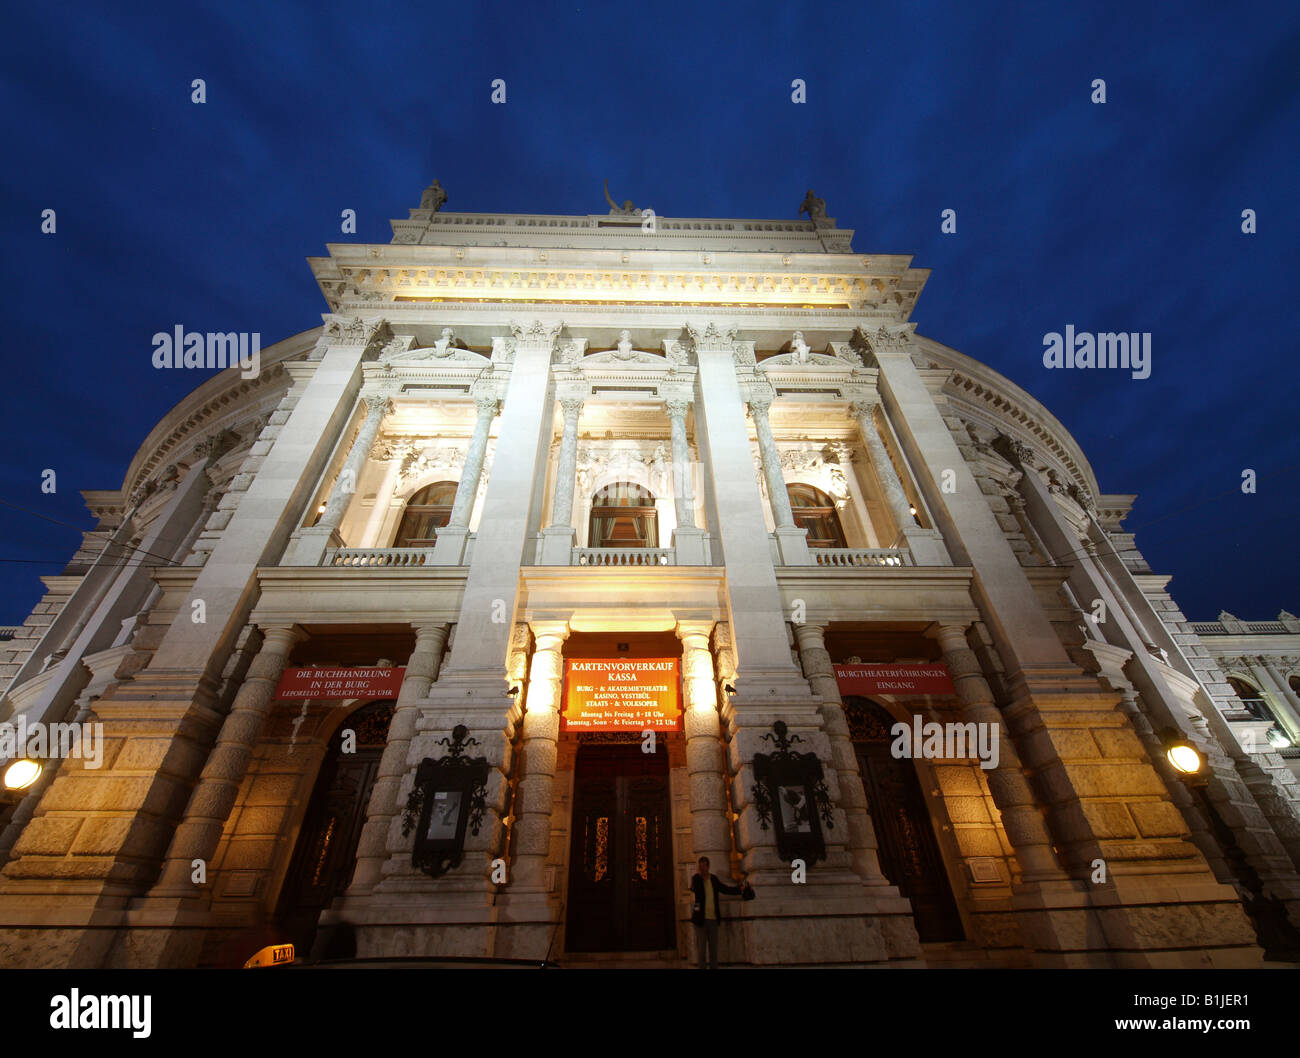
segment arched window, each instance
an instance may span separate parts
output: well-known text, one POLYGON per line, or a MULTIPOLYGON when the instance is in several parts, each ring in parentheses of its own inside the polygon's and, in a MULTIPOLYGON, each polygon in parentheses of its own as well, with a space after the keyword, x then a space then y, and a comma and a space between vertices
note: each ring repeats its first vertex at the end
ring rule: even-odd
POLYGON ((410 497, 404 510, 393 547, 416 547, 431 546, 435 539, 437 529, 446 525, 450 517, 458 485, 454 482, 437 482, 424 487, 410 497))
POLYGON ((1256 719, 1277 722, 1259 690, 1240 678, 1234 677, 1229 677, 1228 682, 1242 702, 1245 707, 1256 719))
POLYGON ((658 548, 657 513, 654 497, 646 490, 632 482, 619 482, 600 489, 593 495, 589 529, 589 546, 601 548, 658 548))
POLYGON ((833 500, 823 492, 807 484, 796 483, 786 486, 796 527, 808 529, 807 543, 810 547, 825 548, 843 548, 847 546, 839 518, 833 500))

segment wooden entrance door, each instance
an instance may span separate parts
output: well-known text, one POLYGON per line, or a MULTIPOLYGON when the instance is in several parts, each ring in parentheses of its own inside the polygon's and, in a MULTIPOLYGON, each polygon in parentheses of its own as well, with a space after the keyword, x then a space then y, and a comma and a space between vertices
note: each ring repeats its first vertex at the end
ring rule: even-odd
POLYGON ((639 745, 581 746, 576 757, 566 925, 566 949, 571 952, 660 951, 676 947, 668 760, 666 748, 661 744, 656 754, 644 754, 639 745))
POLYGON ((878 844, 879 861, 882 872, 912 903, 914 920, 921 942, 964 940, 964 932, 912 760, 895 758, 890 753, 892 718, 879 707, 865 698, 845 698, 845 709, 878 844))
POLYGON ((310 952, 320 912, 348 887, 352 880, 358 843, 393 713, 393 702, 372 702, 347 718, 333 738, 317 779, 278 904, 276 920, 289 934, 297 950, 303 954, 310 952), (342 753, 342 737, 347 730, 355 733, 353 752, 342 753))

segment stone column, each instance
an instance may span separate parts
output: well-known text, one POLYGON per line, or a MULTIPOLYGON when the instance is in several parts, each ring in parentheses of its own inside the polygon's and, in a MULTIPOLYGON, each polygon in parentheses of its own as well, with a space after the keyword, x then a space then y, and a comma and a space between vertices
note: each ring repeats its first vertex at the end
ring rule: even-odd
POLYGON ((687 441, 685 420, 690 403, 684 400, 668 400, 666 406, 670 417, 673 473, 673 487, 676 522, 672 537, 676 565, 706 565, 706 532, 695 524, 693 485, 693 470, 687 441))
POLYGON ((491 424, 498 410, 498 401, 495 395, 478 396, 475 400, 477 420, 467 448, 466 456, 447 525, 437 530, 434 553, 434 565, 460 565, 463 560, 469 531, 468 527, 481 478, 491 424))
POLYGON ((851 412, 858 425, 872 465, 880 482, 886 503, 897 528, 897 533, 892 547, 909 547, 917 565, 951 565, 951 560, 937 531, 922 529, 917 523, 903 485, 874 420, 874 409, 880 405, 878 400, 852 402, 851 412))
POLYGON ((514 810, 516 821, 513 832, 515 853, 512 868, 512 891, 545 892, 545 869, 550 849, 551 824, 563 672, 562 646, 569 633, 566 621, 539 621, 530 623, 536 642, 530 670, 519 763, 523 776, 518 785, 518 802, 514 810))
POLYGON ((752 399, 747 403, 756 430, 773 518, 777 529, 793 528, 795 524, 780 463, 780 456, 770 426, 768 415, 771 401, 752 399))
POLYGON ((542 565, 571 565, 575 536, 572 519, 577 462, 577 436, 579 419, 583 403, 580 398, 561 398, 559 402, 564 414, 562 437, 559 447, 551 523, 542 532, 542 565))
POLYGON ((858 401, 851 404, 851 411, 858 425, 874 469, 881 484, 885 499, 900 535, 904 528, 915 523, 905 491, 884 443, 875 425, 873 413, 879 402, 869 401, 858 401))
POLYGON ((467 528, 480 481, 491 424, 497 412, 498 402, 495 396, 477 398, 475 402, 477 417, 475 427, 468 446, 462 475, 458 485, 447 527, 453 528, 467 528))
POLYGON ((304 636, 297 628, 278 626, 265 629, 261 648, 248 670, 198 782, 191 795, 181 824, 177 827, 158 883, 150 895, 191 898, 198 894, 191 880, 194 859, 206 861, 209 871, 227 819, 251 758, 253 745, 263 725, 279 681, 294 645, 304 636))
POLYGON ((784 565, 807 565, 813 562, 807 544, 806 530, 798 528, 795 524, 780 462, 780 456, 770 426, 768 416, 771 400, 750 399, 748 405, 751 417, 755 425, 780 556, 784 565))
POLYGON ((815 693, 822 699, 821 712, 824 730, 829 738, 833 762, 839 781, 840 805, 846 816, 849 835, 847 844, 853 870, 869 885, 890 885, 879 868, 876 839, 858 766, 857 757, 850 738, 832 662, 824 640, 824 629, 819 625, 804 623, 793 625, 804 673, 815 693))
POLYGON ((367 892, 380 880, 384 863, 391 854, 409 853, 410 840, 402 838, 400 824, 401 810, 400 787, 409 770, 407 758, 419 711, 418 703, 425 699, 438 673, 449 627, 445 622, 421 626, 416 631, 416 643, 408 661, 367 811, 367 817, 358 845, 356 868, 347 895, 348 901, 367 892))
POLYGON ((709 856, 712 871, 724 878, 730 875, 731 829, 727 814, 726 773, 713 660, 708 641, 714 623, 710 620, 677 622, 676 633, 682 644, 682 664, 684 695, 684 728, 690 793, 692 844, 695 857, 709 856))
POLYGON ((687 442, 685 419, 690 405, 687 401, 670 400, 666 405, 670 417, 676 523, 678 529, 695 528, 690 454, 687 442))
POLYGON ((357 487, 358 481, 378 434, 383 419, 392 406, 387 395, 371 395, 362 398, 367 406, 367 413, 360 430, 349 451, 342 469, 332 488, 323 513, 315 525, 301 530, 292 564, 300 566, 318 566, 328 546, 340 546, 342 542, 337 532, 357 487))
POLYGON ((395 489, 400 465, 400 461, 390 450, 384 464, 384 474, 376 494, 375 502, 360 542, 361 546, 380 548, 386 546, 387 540, 382 534, 395 489))
POLYGON ((985 773, 989 788, 1000 813, 1007 836, 1014 849, 1025 882, 1058 881, 1067 877, 1055 858, 1052 840, 1024 774, 1020 761, 974 651, 970 649, 963 626, 949 624, 937 626, 936 637, 942 651, 942 659, 949 671, 962 703, 961 722, 996 725, 999 753, 997 767, 985 773))

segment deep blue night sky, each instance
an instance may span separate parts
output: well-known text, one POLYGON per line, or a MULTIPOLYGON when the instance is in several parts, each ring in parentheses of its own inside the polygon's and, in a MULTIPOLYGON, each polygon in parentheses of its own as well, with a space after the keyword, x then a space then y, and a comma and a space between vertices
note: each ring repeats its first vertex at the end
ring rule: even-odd
POLYGON ((153 370, 150 337, 179 323, 198 331, 260 331, 264 346, 319 324, 325 306, 304 259, 339 241, 383 242, 435 175, 449 192, 448 211, 606 213, 601 186, 667 217, 794 218, 805 189, 814 188, 862 253, 907 253, 933 273, 913 315, 920 332, 987 363, 1039 398, 1075 434, 1105 491, 1139 495, 1126 527, 1192 619, 1211 619, 1221 608, 1257 621, 1300 607, 1294 523, 1300 474, 1294 419, 1300 119, 1300 4, 1203 3, 1082 5, 909 3, 692 5, 310 4, 223 3, 146 17, 110 5, 10 8, 3 21, 0 109, 10 161, 4 167, 4 445, 0 498, 70 527, 0 506, 0 623, 20 623, 43 592, 38 575, 60 573, 90 520, 78 490, 119 487, 132 455, 159 417, 209 373, 153 370), (1042 366, 1043 335, 1072 323, 1081 331, 1152 331, 1153 373, 1143 381, 1121 371, 1049 371, 1042 366), (340 235, 340 212, 356 209, 358 234, 340 235), (957 234, 940 234, 940 211, 957 210, 957 234), (490 81, 505 78, 508 103, 491 105, 490 81), (1242 468, 1258 472, 1258 493, 1241 494, 1242 468), (40 233, 41 210, 57 210, 57 234, 40 233), (190 103, 192 79, 206 79, 207 104, 190 103), (807 80, 807 104, 790 102, 792 79, 807 80), (1106 79, 1107 104, 1090 103, 1092 80, 1106 79), (1258 234, 1241 233, 1244 208, 1257 211, 1258 234), (42 469, 56 469, 57 493, 41 493, 42 469))

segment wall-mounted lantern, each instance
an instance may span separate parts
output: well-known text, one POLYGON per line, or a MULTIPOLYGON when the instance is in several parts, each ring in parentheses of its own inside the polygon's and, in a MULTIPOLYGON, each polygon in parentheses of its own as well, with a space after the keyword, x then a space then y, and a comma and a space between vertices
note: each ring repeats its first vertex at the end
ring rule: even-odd
POLYGON ((773 732, 761 737, 774 742, 776 749, 771 754, 756 754, 753 761, 755 787, 751 793, 762 829, 767 830, 771 822, 775 829, 778 853, 787 863, 800 858, 809 866, 827 857, 821 824, 833 830, 833 812, 821 762, 813 752, 801 753, 790 749, 791 744, 802 741, 797 735, 787 736, 787 725, 778 719, 773 725, 773 732))
POLYGON ((476 739, 468 737, 468 728, 458 724, 452 731, 452 737, 439 739, 437 743, 448 747, 448 753, 440 759, 425 758, 418 767, 414 786, 408 798, 403 818, 403 836, 416 832, 411 864, 432 877, 438 877, 461 863, 467 831, 477 837, 481 826, 485 806, 488 765, 485 757, 468 758, 464 755, 466 747, 479 744, 476 739))

